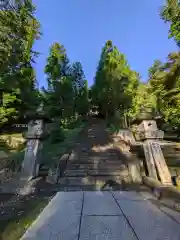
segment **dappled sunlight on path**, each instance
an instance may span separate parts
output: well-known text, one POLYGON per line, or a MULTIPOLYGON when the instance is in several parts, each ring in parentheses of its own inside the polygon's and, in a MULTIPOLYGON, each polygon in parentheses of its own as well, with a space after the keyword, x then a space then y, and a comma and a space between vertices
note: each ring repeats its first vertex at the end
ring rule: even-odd
POLYGON ((27 231, 21 239, 24 240, 41 240, 57 239, 66 240, 98 240, 110 239, 117 240, 121 239, 124 240, 152 240, 163 239, 179 240, 180 236, 180 226, 178 222, 170 216, 174 215, 180 219, 180 214, 173 212, 169 215, 151 203, 148 197, 133 191, 126 191, 106 192, 102 191, 90 192, 59 192, 43 211, 31 227, 27 231))

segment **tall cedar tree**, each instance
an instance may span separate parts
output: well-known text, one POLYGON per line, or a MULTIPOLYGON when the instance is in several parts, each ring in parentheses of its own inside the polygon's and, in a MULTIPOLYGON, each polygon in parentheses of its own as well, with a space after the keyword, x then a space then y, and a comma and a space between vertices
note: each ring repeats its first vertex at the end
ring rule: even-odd
POLYGON ((39 30, 40 28, 40 24, 34 16, 35 12, 35 8, 31 0, 27 0, 25 1, 14 1, 14 4, 11 6, 7 5, 4 9, 0 11, 0 87, 5 93, 3 96, 3 106, 0 107, 0 124, 1 126, 5 123, 12 121, 15 119, 22 118, 27 111, 32 107, 38 105, 38 97, 39 93, 36 87, 36 80, 34 70, 32 64, 34 61, 37 54, 36 52, 32 50, 35 40, 39 38, 40 34, 39 30))

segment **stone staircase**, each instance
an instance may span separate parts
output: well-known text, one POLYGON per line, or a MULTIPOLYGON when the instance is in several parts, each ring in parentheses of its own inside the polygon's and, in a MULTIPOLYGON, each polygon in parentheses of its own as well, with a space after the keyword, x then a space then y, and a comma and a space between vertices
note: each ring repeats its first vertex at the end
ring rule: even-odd
POLYGON ((81 134, 70 157, 65 171, 62 178, 60 179, 58 184, 61 190, 67 191, 86 190, 112 190, 116 189, 119 190, 124 188, 131 180, 127 166, 118 150, 113 147, 113 141, 110 137, 106 131, 104 121, 97 119, 91 119, 87 127, 81 134))
MULTIPOLYGON (((162 141, 161 146, 162 152, 168 166, 169 170, 171 174, 171 176, 180 176, 180 146, 179 146, 175 143, 171 143, 167 144, 167 142, 163 143, 162 141)), ((136 145, 138 146, 133 146, 131 150, 133 152, 134 156, 137 156, 142 166, 145 158, 142 146, 140 146, 136 145)), ((146 174, 144 170, 144 175, 146 174)))
POLYGON ((121 162, 117 157, 113 159, 114 155, 109 155, 109 159, 103 156, 97 160, 90 157, 84 158, 87 161, 79 160, 78 164, 76 160, 69 162, 67 168, 59 182, 61 185, 68 189, 89 190, 108 190, 112 188, 121 189, 122 187, 122 182, 128 182, 130 181, 128 169, 127 169, 126 165, 121 162))
POLYGON ((167 163, 170 166, 175 166, 179 165, 180 167, 180 146, 179 146, 176 144, 173 144, 169 145, 162 145, 161 148, 162 150, 167 163))
MULTIPOLYGON (((172 177, 180 177, 180 146, 176 145, 178 144, 173 143, 168 145, 162 145, 161 148, 163 152, 166 162, 170 171, 172 177)), ((178 181, 179 183, 179 180, 178 181)))
MULTIPOLYGON (((131 175, 129 165, 131 161, 124 151, 124 141, 115 139, 106 131, 106 126, 104 121, 100 119, 94 118, 89 118, 88 122, 86 126, 79 135, 73 149, 68 160, 64 171, 59 180, 57 184, 48 183, 43 181, 42 182, 37 189, 41 192, 75 191, 93 191, 102 190, 100 191, 123 190, 148 191, 147 187, 146 187, 140 183, 134 183, 131 175)), ((137 154, 132 153, 132 158, 137 159, 137 154)), ((141 175, 144 171, 144 167, 142 166, 141 175)), ((143 159, 141 158, 140 162, 143 166, 143 159)))

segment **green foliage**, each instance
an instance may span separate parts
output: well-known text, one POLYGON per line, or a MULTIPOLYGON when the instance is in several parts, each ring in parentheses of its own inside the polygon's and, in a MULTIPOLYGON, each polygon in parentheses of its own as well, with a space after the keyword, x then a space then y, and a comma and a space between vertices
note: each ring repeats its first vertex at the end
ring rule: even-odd
POLYGON ((116 46, 113 46, 112 41, 107 41, 102 51, 99 63, 96 74, 94 85, 92 88, 92 99, 93 105, 99 106, 99 110, 105 117, 115 116, 117 111, 125 112, 130 108, 134 91, 137 87, 139 83, 139 77, 137 73, 131 70, 126 60, 124 54, 120 53, 116 46))
POLYGON ((49 139, 52 144, 55 143, 63 141, 65 138, 65 133, 63 128, 61 127, 60 122, 61 121, 55 121, 53 124, 51 132, 50 137, 49 139))
POLYGON ((164 119, 165 122, 169 122, 174 127, 180 127, 180 119, 179 121, 180 114, 179 116, 180 109, 179 105, 180 101, 180 87, 179 66, 180 57, 179 53, 171 53, 168 57, 168 61, 163 64, 160 65, 158 69, 156 69, 156 70, 149 80, 149 91, 155 95, 157 100, 157 108, 159 112, 163 115, 164 119))
POLYGON ((164 6, 163 7, 161 11, 161 16, 163 20, 167 23, 170 23, 169 38, 174 38, 174 39, 179 47, 180 45, 180 4, 179 0, 166 0, 166 5, 164 6))
POLYGON ((75 64, 74 62, 70 68, 69 67, 70 74, 73 80, 73 84, 74 90, 78 92, 78 90, 82 88, 84 85, 85 79, 84 81, 85 77, 82 66, 80 62, 75 62, 75 64))
POLYGON ((39 38, 40 34, 39 29, 40 25, 34 16, 35 12, 35 8, 31 0, 27 0, 25 1, 14 1, 14 7, 10 7, 7 4, 7 9, 1 10, 0 13, 0 89, 4 91, 5 93, 3 97, 3 106, 0 106, 0 126, 2 126, 10 121, 13 121, 24 116, 25 112, 34 107, 38 105, 38 91, 36 87, 36 80, 34 70, 32 65, 37 54, 38 53, 32 50, 35 40, 39 38))
POLYGON ((76 110, 79 115, 85 117, 89 110, 89 104, 88 100, 89 96, 88 85, 87 80, 85 80, 84 83, 78 91, 78 94, 77 94, 75 102, 76 102, 76 110))
MULTIPOLYGON (((135 72, 131 70, 124 55, 118 51, 118 49, 113 45, 112 41, 107 41, 102 51, 99 63, 97 68, 94 85, 92 86, 90 94, 92 101, 92 105, 99 108, 100 113, 111 119, 118 119, 116 114, 127 116, 131 119, 136 118, 139 114, 143 106, 146 109, 150 109, 154 112, 159 112, 163 118, 163 122, 178 130, 180 132, 180 59, 180 53, 176 52, 170 53, 166 62, 164 63, 158 60, 155 60, 153 65, 149 68, 149 77, 147 83, 140 83, 140 76, 135 72)), ((160 13, 163 20, 170 24, 169 37, 175 40, 178 46, 180 46, 180 4, 179 0, 167 0, 165 5, 160 13)))
POLYGON ((68 151, 72 147, 72 143, 74 140, 74 138, 81 129, 82 122, 80 119, 84 118, 88 112, 88 88, 87 84, 81 63, 77 62, 70 64, 64 46, 58 43, 54 43, 50 48, 49 54, 45 68, 45 73, 47 77, 48 87, 47 89, 43 88, 41 93, 41 97, 45 103, 45 111, 48 116, 52 118, 53 122, 51 127, 50 136, 44 144, 42 154, 43 158, 43 162, 50 165, 58 162, 62 154, 68 151))
POLYGON ((63 134, 64 138, 63 141, 54 141, 55 139, 52 134, 50 138, 45 141, 42 152, 43 163, 50 166, 55 165, 59 162, 60 158, 63 154, 68 153, 72 148, 76 138, 84 126, 81 121, 77 121, 71 128, 67 129, 68 128, 64 129, 59 127, 59 132, 63 134))
POLYGON ((47 111, 51 117, 55 118, 59 117, 61 119, 61 123, 70 122, 72 121, 72 119, 76 120, 78 116, 83 116, 87 114, 88 110, 88 89, 81 63, 77 62, 70 65, 64 46, 63 46, 58 43, 54 43, 51 47, 48 59, 47 58, 47 63, 45 67, 45 73, 47 74, 48 88, 47 90, 43 90, 45 102, 46 102, 47 111))
POLYGON ((148 108, 156 109, 156 98, 154 94, 149 92, 149 90, 148 85, 141 83, 138 87, 134 96, 132 100, 132 104, 130 109, 128 113, 129 117, 133 118, 131 119, 138 117, 139 113, 140 113, 141 107, 148 108))
MULTIPOLYGON (((0 107, 0 127, 13 122, 23 119, 25 114, 29 111, 33 111, 39 104, 40 100, 44 100, 46 113, 54 122, 54 127, 51 133, 51 142, 63 141, 65 137, 65 129, 74 129, 76 122, 80 119, 85 119, 89 110, 91 104, 94 109, 99 109, 100 114, 117 123, 123 121, 127 126, 128 118, 132 118, 137 117, 140 112, 141 107, 150 108, 161 113, 163 117, 164 122, 171 125, 172 127, 180 129, 180 52, 169 53, 166 63, 156 60, 149 70, 149 75, 147 83, 141 83, 139 74, 131 69, 124 54, 119 51, 110 40, 106 42, 102 50, 95 77, 94 84, 89 91, 82 65, 79 61, 72 63, 70 62, 64 46, 56 42, 50 47, 49 54, 45 67, 45 71, 48 85, 47 89, 38 90, 35 73, 33 66, 36 56, 39 54, 33 50, 34 43, 40 36, 40 24, 35 16, 35 7, 31 0, 21 1, 15 0, 13 6, 8 5, 5 9, 0 11, 0 89, 4 89, 3 103, 0 107)), ((175 40, 178 46, 180 46, 180 5, 179 0, 167 0, 160 14, 162 19, 170 25, 169 36, 175 40)))
POLYGON ((180 79, 179 75, 180 57, 179 53, 170 53, 167 60, 164 64, 158 60, 155 60, 153 65, 149 68, 149 78, 147 84, 140 84, 137 90, 132 102, 132 106, 130 112, 129 112, 131 117, 136 117, 139 113, 142 106, 146 108, 150 108, 156 112, 158 112, 162 115, 163 119, 162 124, 163 122, 169 125, 173 128, 180 129, 180 109, 179 105, 180 101, 180 79))

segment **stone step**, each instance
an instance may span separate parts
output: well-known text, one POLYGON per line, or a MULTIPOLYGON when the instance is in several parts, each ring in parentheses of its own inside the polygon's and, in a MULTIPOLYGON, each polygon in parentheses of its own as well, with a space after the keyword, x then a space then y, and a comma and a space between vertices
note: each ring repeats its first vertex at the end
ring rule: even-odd
POLYGON ((110 169, 96 169, 91 168, 87 169, 69 169, 64 172, 64 175, 68 175, 68 176, 73 174, 73 176, 76 175, 74 176, 91 175, 98 175, 96 174, 103 175, 109 175, 113 174, 111 175, 117 174, 117 175, 121 173, 123 174, 124 170, 110 169))
POLYGON ((64 172, 64 176, 125 176, 129 175, 129 173, 127 169, 125 170, 120 171, 118 170, 113 171, 111 170, 103 170, 105 171, 91 170, 86 171, 82 170, 67 170, 64 172))
POLYGON ((115 164, 109 163, 105 163, 95 164, 91 163, 81 164, 76 164, 72 163, 68 165, 67 169, 75 169, 73 170, 78 169, 105 169, 103 168, 108 169, 115 169, 122 170, 126 168, 126 165, 124 164, 122 164, 118 162, 119 163, 113 163, 115 164))
POLYGON ((110 164, 119 164, 117 163, 121 164, 123 162, 123 158, 122 160, 120 159, 111 159, 105 158, 107 159, 95 158, 85 158, 81 159, 76 159, 69 161, 68 162, 68 163, 73 164, 98 164, 102 163, 103 164, 109 163, 110 164))
POLYGON ((89 176, 85 177, 63 177, 59 179, 59 184, 61 185, 72 186, 76 186, 93 185, 104 184, 106 183, 111 185, 112 184, 122 184, 122 181, 126 182, 130 182, 131 180, 129 176, 125 177, 119 176, 89 176))
POLYGON ((178 152, 179 153, 180 152, 180 148, 174 148, 176 147, 172 148, 170 147, 162 148, 161 146, 162 151, 165 152, 178 152))
POLYGON ((111 191, 119 191, 119 190, 123 191, 127 191, 131 190, 136 191, 142 191, 143 195, 145 191, 146 192, 149 192, 149 190, 146 186, 137 184, 139 185, 134 184, 128 180, 128 181, 121 183, 123 182, 109 184, 105 181, 102 180, 93 184, 78 185, 72 184, 59 184, 55 185, 50 188, 43 188, 39 189, 39 192, 43 193, 55 193, 61 191, 65 192, 70 191, 111 191))
POLYGON ((105 170, 112 171, 110 170, 115 171, 122 171, 127 169, 127 166, 125 165, 112 165, 112 166, 104 164, 105 165, 95 165, 85 164, 83 165, 78 165, 80 166, 74 165, 68 165, 65 170, 65 171, 70 170, 76 171, 77 170, 83 171, 88 170, 96 170, 103 171, 105 170))
POLYGON ((178 157, 170 157, 164 156, 165 160, 169 162, 174 161, 179 162, 180 160, 180 158, 178 157))
POLYGON ((180 146, 176 145, 161 145, 161 148, 165 150, 169 150, 170 149, 180 151, 180 146))
POLYGON ((99 185, 92 185, 76 186, 70 186, 72 185, 65 186, 61 186, 59 191, 67 192, 70 191, 70 192, 77 191, 120 191, 124 190, 124 187, 121 185, 120 184, 115 186, 116 185, 112 186, 104 186, 104 184, 101 185, 103 186, 99 185))
MULTIPOLYGON (((65 192, 70 191, 100 191, 98 190, 105 191, 117 191, 122 190, 120 191, 127 190, 140 190, 140 186, 133 185, 133 184, 129 179, 125 179, 127 180, 123 182, 119 180, 117 181, 111 179, 107 179, 103 178, 105 179, 100 179, 96 181, 92 182, 92 184, 88 183, 79 183, 79 182, 76 184, 75 180, 69 181, 68 184, 61 184, 54 185, 47 189, 48 188, 43 188, 39 189, 39 192, 43 193, 43 192, 47 193, 48 192, 53 192, 55 193, 61 191, 65 192)), ((144 187, 142 184, 141 189, 143 191, 144 191, 144 187)))
POLYGON ((85 155, 88 154, 96 155, 97 154, 95 153, 100 154, 103 156, 108 156, 106 155, 111 156, 116 156, 118 152, 118 151, 114 149, 110 149, 106 148, 107 149, 99 148, 98 147, 93 149, 93 148, 90 147, 85 149, 86 148, 83 148, 79 147, 77 153, 81 153, 85 155))
POLYGON ((122 161, 118 159, 113 160, 111 159, 112 160, 108 159, 92 159, 86 158, 84 159, 77 159, 69 161, 68 160, 68 164, 72 165, 73 164, 122 164, 122 161))
POLYGON ((163 152, 164 156, 171 157, 180 157, 180 153, 179 153, 173 152, 175 153, 164 153, 163 152))
POLYGON ((96 185, 88 185, 80 186, 66 185, 58 184, 60 185, 52 186, 53 187, 46 189, 48 188, 43 188, 39 189, 39 192, 47 192, 45 193, 49 192, 53 193, 54 191, 54 193, 62 191, 64 192, 71 191, 96 191, 97 189, 96 190, 96 185))
POLYGON ((175 153, 177 152, 171 153, 164 153, 163 151, 163 155, 169 157, 180 157, 180 153, 175 153))
POLYGON ((180 151, 172 150, 168 150, 162 149, 163 154, 164 153, 168 153, 167 154, 169 153, 174 154, 172 153, 176 154, 180 154, 180 151))
POLYGON ((91 152, 93 151, 87 152, 82 152, 78 151, 76 155, 74 155, 74 159, 76 157, 79 159, 86 158, 86 157, 90 158, 94 158, 107 159, 107 158, 110 159, 118 159, 118 155, 116 154, 109 153, 105 152, 107 153, 97 152, 91 152))
POLYGON ((168 167, 173 167, 177 168, 178 167, 179 169, 180 165, 180 162, 175 161, 177 160, 171 161, 173 160, 169 161, 166 160, 168 167))
POLYGON ((180 149, 175 149, 169 148, 171 149, 165 149, 161 148, 164 153, 179 153, 180 155, 180 149))
POLYGON ((179 149, 180 151, 180 145, 176 144, 167 144, 169 145, 165 144, 161 144, 161 148, 166 149, 171 149, 169 148, 175 149, 179 149))
POLYGON ((98 152, 91 151, 93 150, 87 151, 86 152, 84 151, 78 150, 78 151, 73 154, 75 155, 71 155, 75 158, 76 157, 81 157, 79 158, 86 157, 94 157, 109 158, 114 158, 112 157, 117 158, 118 156, 118 154, 116 153, 100 152, 96 151, 98 152))
POLYGON ((170 158, 164 157, 167 162, 175 162, 180 163, 180 159, 178 158, 170 158))
POLYGON ((61 186, 61 190, 59 191, 68 192, 72 192, 76 191, 74 192, 79 191, 77 192, 82 191, 97 191, 98 189, 97 190, 96 185, 92 185, 88 186, 88 185, 86 186, 61 186))
POLYGON ((77 174, 80 173, 86 172, 90 174, 93 173, 102 174, 103 172, 107 173, 106 172, 109 174, 110 173, 114 174, 113 173, 121 174, 129 172, 128 171, 128 169, 127 168, 123 169, 108 169, 106 168, 102 169, 96 168, 98 169, 94 168, 89 169, 67 169, 64 171, 64 175, 66 173, 73 173, 73 172, 77 174))

